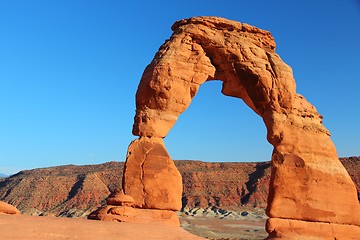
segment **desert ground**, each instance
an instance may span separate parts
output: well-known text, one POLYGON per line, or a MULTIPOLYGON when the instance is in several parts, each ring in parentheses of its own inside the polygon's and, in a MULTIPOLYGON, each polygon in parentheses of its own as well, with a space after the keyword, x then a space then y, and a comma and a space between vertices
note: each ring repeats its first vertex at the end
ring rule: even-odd
POLYGON ((35 239, 53 240, 62 239, 84 239, 88 240, 95 239, 129 239, 133 240, 140 239, 172 239, 176 240, 185 239, 217 239, 246 240, 264 239, 267 235, 264 229, 266 217, 262 209, 254 211, 214 211, 210 209, 194 208, 177 213, 182 227, 167 226, 159 224, 143 224, 89 220, 82 218, 70 218, 47 216, 13 215, 0 214, 0 239, 15 240, 22 239, 26 240, 35 239))
POLYGON ((179 213, 179 217, 181 222, 181 228, 156 224, 145 224, 110 222, 83 219, 81 218, 66 218, 46 216, 12 215, 0 214, 0 239, 15 240, 24 239, 22 240, 33 239, 46 240, 69 239, 87 240, 96 239, 129 239, 133 240, 140 239, 165 239, 169 240, 192 239, 229 239, 233 240, 254 239, 262 239, 266 237, 266 233, 264 229, 265 219, 261 216, 250 213, 246 216, 225 218, 212 216, 206 216, 202 214, 187 215, 183 213, 179 213))
POLYGON ((198 240, 203 239, 187 232, 181 228, 177 227, 166 226, 153 224, 145 224, 125 223, 97 221, 77 218, 64 218, 44 216, 8 215, 0 214, 0 239, 7 240, 57 240, 71 239, 82 240, 105 240, 109 239, 134 240, 152 239, 157 240, 182 240, 180 239, 198 240))
POLYGON ((178 214, 181 223, 181 227, 191 233, 209 239, 215 239, 248 240, 263 239, 267 237, 267 234, 265 230, 265 225, 267 217, 264 212, 264 209, 254 209, 251 211, 247 210, 239 211, 229 211, 215 212, 208 209, 195 208, 178 214))

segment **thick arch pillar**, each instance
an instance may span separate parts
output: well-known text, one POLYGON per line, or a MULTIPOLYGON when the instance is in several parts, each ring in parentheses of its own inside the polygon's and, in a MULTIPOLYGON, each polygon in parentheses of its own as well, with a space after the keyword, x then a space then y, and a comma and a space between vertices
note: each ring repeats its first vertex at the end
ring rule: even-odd
POLYGON ((182 20, 175 23, 172 28, 174 32, 170 39, 163 44, 148 67, 144 71, 136 96, 136 114, 134 119, 133 134, 141 137, 130 144, 124 173, 123 186, 125 193, 133 196, 138 207, 169 210, 179 210, 181 206, 181 179, 162 141, 175 123, 181 113, 187 109, 201 84, 214 79, 223 81, 222 94, 240 98, 262 118, 267 128, 267 139, 274 147, 272 158, 272 171, 267 211, 269 219, 266 227, 270 238, 338 237, 345 233, 350 237, 360 235, 360 209, 354 184, 339 160, 329 132, 322 124, 322 117, 304 97, 296 93, 296 87, 291 68, 275 53, 275 43, 270 33, 249 25, 214 17, 200 17, 182 20))

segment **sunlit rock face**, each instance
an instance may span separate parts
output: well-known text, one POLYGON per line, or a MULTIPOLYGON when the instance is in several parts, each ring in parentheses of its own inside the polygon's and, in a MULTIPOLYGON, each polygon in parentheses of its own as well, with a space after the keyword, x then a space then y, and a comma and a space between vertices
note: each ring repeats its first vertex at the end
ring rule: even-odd
POLYGON ((133 128, 133 134, 139 136, 129 147, 123 182, 123 190, 134 198, 137 207, 170 210, 180 210, 181 186, 181 179, 162 141, 177 120, 180 114, 188 108, 200 85, 207 81, 218 80, 223 81, 222 94, 229 96, 240 98, 256 113, 263 119, 267 129, 267 139, 274 147, 272 158, 272 171, 269 191, 267 211, 269 218, 267 230, 271 239, 284 237, 304 239, 328 234, 328 228, 319 228, 319 224, 329 223, 334 238, 345 231, 350 237, 353 232, 358 232, 360 223, 360 209, 354 184, 339 160, 329 132, 322 124, 322 117, 304 97, 296 93, 296 87, 291 68, 275 52, 275 43, 271 33, 246 24, 215 17, 198 17, 178 21, 172 26, 173 34, 160 48, 153 60, 145 69, 136 94, 136 112, 133 128))
POLYGON ((133 197, 135 201, 134 204, 136 207, 150 209, 172 210, 175 211, 180 210, 182 206, 181 198, 182 192, 182 178, 173 161, 167 151, 161 138, 151 138, 143 137, 132 142, 129 147, 123 175, 123 188, 125 193, 133 197))
POLYGON ((15 207, 14 206, 2 201, 0 201, 0 214, 20 214, 20 211, 15 207))

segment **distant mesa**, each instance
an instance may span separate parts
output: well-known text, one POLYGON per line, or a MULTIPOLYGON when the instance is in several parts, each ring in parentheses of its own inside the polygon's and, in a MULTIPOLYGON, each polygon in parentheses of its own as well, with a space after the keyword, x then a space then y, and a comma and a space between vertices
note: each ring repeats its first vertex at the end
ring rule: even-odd
POLYGON ((0 174, 0 178, 4 178, 8 177, 8 175, 1 173, 0 174))
MULTIPOLYGON (((84 217, 104 203, 111 193, 121 188, 122 171, 124 166, 124 162, 109 162, 104 164, 81 166, 62 166, 29 170, 24 171, 7 179, 0 180, 0 200, 11 203, 24 213, 34 215, 50 215, 72 217, 84 217)), ((246 162, 208 162, 188 160, 174 160, 175 164, 182 176, 183 191, 182 196, 182 209, 205 208, 209 206, 231 210, 240 210, 244 208, 266 208, 268 195, 271 169, 270 162, 260 162, 256 163, 246 162)), ((352 157, 348 158, 341 158, 341 161, 349 172, 360 194, 360 157, 352 157)))

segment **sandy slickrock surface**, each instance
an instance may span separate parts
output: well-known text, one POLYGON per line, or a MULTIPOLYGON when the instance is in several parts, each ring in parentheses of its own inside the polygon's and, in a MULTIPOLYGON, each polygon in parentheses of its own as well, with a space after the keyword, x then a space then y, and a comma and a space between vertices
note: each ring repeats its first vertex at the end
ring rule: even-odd
POLYGON ((0 215, 0 239, 5 240, 31 240, 35 239, 40 240, 74 239, 79 240, 105 240, 109 239, 134 240, 153 239, 162 240, 179 240, 183 239, 190 240, 201 240, 202 238, 195 236, 178 227, 162 226, 164 225, 110 222, 70 218, 41 217, 18 215, 0 215))

